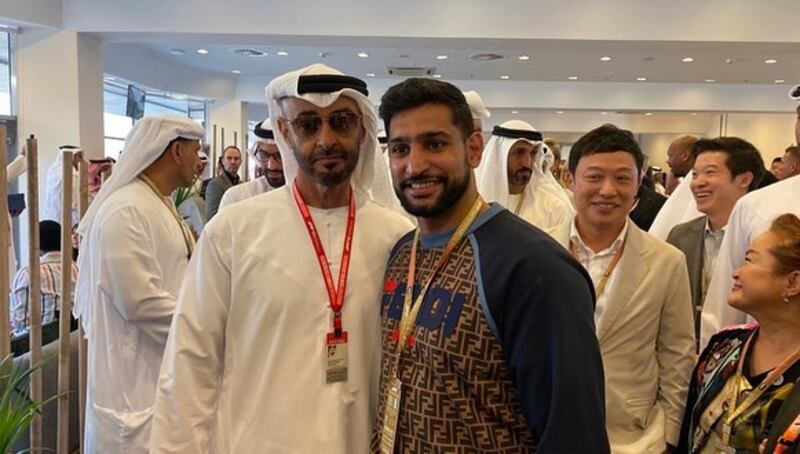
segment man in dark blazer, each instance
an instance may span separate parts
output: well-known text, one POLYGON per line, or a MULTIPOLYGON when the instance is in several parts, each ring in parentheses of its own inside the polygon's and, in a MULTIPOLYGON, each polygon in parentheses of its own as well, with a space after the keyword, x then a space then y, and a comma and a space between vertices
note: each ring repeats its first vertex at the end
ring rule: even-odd
POLYGON ((217 213, 224 192, 233 186, 239 184, 240 180, 237 172, 241 164, 241 151, 236 146, 230 146, 223 150, 223 154, 221 158, 223 171, 209 182, 205 192, 207 222, 211 220, 217 213))
POLYGON ((699 139, 693 147, 696 158, 692 172, 686 177, 692 179, 690 187, 698 209, 704 216, 676 225, 668 235, 667 241, 684 253, 689 274, 692 301, 695 311, 695 328, 698 335, 701 309, 713 270, 714 263, 721 244, 729 217, 737 200, 751 190, 756 189, 766 171, 761 155, 753 145, 741 139, 733 137, 721 137, 714 139, 699 139))

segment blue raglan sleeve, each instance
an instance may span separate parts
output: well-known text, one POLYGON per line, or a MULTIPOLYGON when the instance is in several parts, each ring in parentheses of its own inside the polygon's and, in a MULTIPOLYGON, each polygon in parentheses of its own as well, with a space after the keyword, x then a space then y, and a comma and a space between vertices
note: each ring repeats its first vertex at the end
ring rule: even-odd
POLYGON ((500 238, 486 231, 477 239, 479 252, 479 283, 484 304, 503 349, 513 383, 518 391, 523 412, 531 432, 538 443, 538 453, 609 453, 609 448, 605 425, 604 375, 600 349, 595 333, 594 316, 594 297, 589 278, 578 263, 573 260, 562 247, 543 235, 517 242, 513 248, 508 247, 508 238, 500 238))

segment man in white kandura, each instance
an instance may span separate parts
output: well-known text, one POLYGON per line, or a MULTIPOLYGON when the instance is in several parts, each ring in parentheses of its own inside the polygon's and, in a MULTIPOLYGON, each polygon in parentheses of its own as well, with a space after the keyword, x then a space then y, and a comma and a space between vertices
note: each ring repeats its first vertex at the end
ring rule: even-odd
POLYGON ((385 265, 395 241, 414 227, 399 214, 378 206, 380 196, 393 196, 391 187, 378 188, 373 184, 382 160, 377 154, 377 119, 364 82, 323 65, 316 64, 275 78, 267 87, 268 103, 283 161, 287 185, 225 208, 205 227, 184 282, 161 371, 150 447, 152 453, 367 453, 371 426, 377 406, 380 352, 379 315, 385 265))
POLYGON ((255 125, 253 132, 256 138, 248 151, 256 163, 256 178, 248 182, 231 187, 223 194, 220 204, 220 209, 246 199, 275 189, 284 186, 285 180, 281 155, 274 138, 274 132, 269 118, 255 125))
POLYGON ((494 128, 490 139, 485 147, 480 165, 476 170, 476 181, 479 193, 489 202, 497 202, 525 220, 549 234, 565 247, 568 243, 569 227, 575 212, 570 205, 539 186, 532 184, 531 180, 538 164, 538 173, 541 174, 542 158, 537 159, 537 155, 542 153, 542 135, 529 124, 519 120, 512 120, 494 128))
POLYGON ((85 439, 85 453, 147 453, 153 404, 160 365, 176 302, 176 297, 194 245, 192 233, 179 216, 170 197, 174 189, 191 186, 199 159, 200 141, 204 135, 204 129, 192 119, 170 116, 141 118, 126 137, 125 149, 114 169, 114 174, 103 186, 79 226, 79 233, 84 236, 76 288, 74 315, 80 317, 89 344, 85 439))

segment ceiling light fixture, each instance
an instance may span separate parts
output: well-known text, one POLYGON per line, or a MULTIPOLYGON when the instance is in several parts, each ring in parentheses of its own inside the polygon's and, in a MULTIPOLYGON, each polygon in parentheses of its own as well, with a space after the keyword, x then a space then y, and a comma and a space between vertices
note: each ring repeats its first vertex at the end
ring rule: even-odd
POLYGON ((368 58, 369 56, 369 54, 365 52, 360 52, 356 55, 360 58, 368 58))
POLYGON ((501 74, 500 79, 505 80, 511 79, 509 75, 502 75, 501 74))
POLYGON ((608 56, 604 56, 599 59, 603 62, 608 62, 612 60, 612 57, 608 56))
POLYGON ((238 69, 236 69, 232 70, 233 75, 234 74, 238 74, 237 75, 242 73, 242 71, 238 69))
POLYGON ((773 58, 768 59, 764 60, 764 63, 769 65, 778 63, 778 60, 773 58))
POLYGON ((564 113, 563 111, 557 111, 556 113, 560 115, 564 113))
POLYGON ((175 55, 183 55, 185 54, 185 50, 177 48, 170 49, 170 54, 175 55))
POLYGON ((572 81, 574 81, 578 80, 578 76, 569 76, 568 79, 572 81))
POLYGON ((782 84, 786 82, 785 81, 784 79, 776 79, 774 82, 774 83, 778 84, 782 84))
POLYGON ((521 61, 528 61, 532 58, 528 55, 520 55, 516 58, 521 61))
POLYGON ((647 78, 645 77, 639 77, 635 80, 640 81, 647 81, 647 78))
POLYGON ((372 72, 364 74, 368 77, 375 77, 375 73, 371 73, 372 72))
POLYGON ((210 52, 206 49, 202 48, 198 49, 197 48, 196 52, 201 55, 206 55, 210 52))
POLYGON ((440 79, 442 76, 443 75, 436 73, 438 74, 433 74, 432 77, 436 79, 440 79))
POLYGON ((684 57, 682 60, 683 63, 691 63, 695 61, 696 60, 692 57, 684 57))
POLYGON ((714 79, 705 79, 705 82, 708 83, 714 83, 717 81, 714 79))
POLYGON ((287 56, 290 54, 286 51, 278 51, 277 53, 276 51, 276 55, 281 56, 287 56))
POLYGON ((448 59, 448 55, 444 55, 445 54, 441 55, 437 55, 436 59, 439 60, 446 60, 448 59))
POLYGON ((608 112, 604 111, 600 113, 603 115, 608 115, 608 112))
POLYGON ((517 114, 520 112, 517 110, 512 110, 512 111, 511 113, 516 115, 517 114))
POLYGON ((645 115, 647 116, 651 116, 654 114, 651 112, 646 112, 645 115))

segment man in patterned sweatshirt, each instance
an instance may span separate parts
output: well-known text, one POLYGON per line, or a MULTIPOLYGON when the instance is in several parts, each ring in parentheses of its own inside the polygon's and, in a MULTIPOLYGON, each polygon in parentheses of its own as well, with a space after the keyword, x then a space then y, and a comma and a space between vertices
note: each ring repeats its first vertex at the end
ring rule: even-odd
POLYGON ((387 268, 381 310, 383 358, 381 368, 380 405, 373 429, 372 453, 485 452, 607 453, 609 448, 604 426, 603 368, 593 320, 594 302, 590 278, 565 250, 547 235, 496 204, 486 204, 477 192, 473 170, 481 162, 481 133, 473 130, 469 107, 462 93, 451 84, 427 79, 409 79, 387 90, 379 110, 385 124, 394 188, 404 208, 418 219, 419 229, 403 237, 394 247, 387 268))

